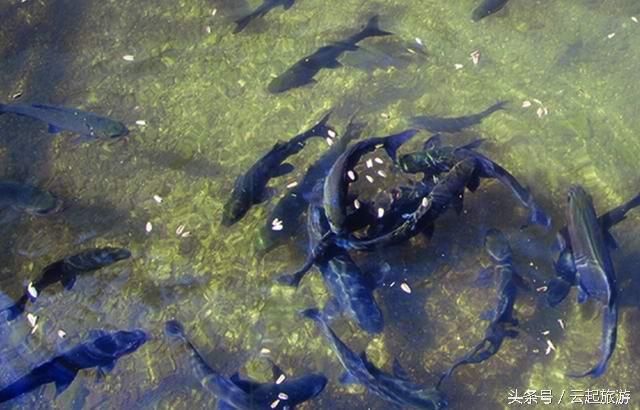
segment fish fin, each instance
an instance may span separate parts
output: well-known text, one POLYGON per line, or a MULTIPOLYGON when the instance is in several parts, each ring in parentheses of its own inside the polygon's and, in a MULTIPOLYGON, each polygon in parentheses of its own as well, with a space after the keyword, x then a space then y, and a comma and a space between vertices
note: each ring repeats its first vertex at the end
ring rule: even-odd
POLYGON ((477 172, 468 180, 466 187, 470 192, 475 192, 478 188, 480 185, 480 178, 477 172))
POLYGON ((378 371, 378 370, 372 363, 368 358, 366 351, 363 350, 360 354, 359 356, 363 363, 367 369, 368 370, 373 373, 378 371))
POLYGON ((84 143, 91 142, 98 140, 99 139, 95 136, 89 135, 81 135, 71 139, 70 143, 73 145, 80 145, 84 143))
POLYGON ((393 33, 382 30, 379 27, 379 16, 375 15, 369 19, 367 24, 365 28, 362 33, 364 37, 381 36, 393 35, 393 33))
POLYGON ((48 127, 48 133, 53 134, 61 133, 62 129, 52 124, 49 124, 48 127))
POLYGON ((346 371, 340 376, 339 381, 339 383, 343 385, 356 384, 360 384, 360 381, 354 376, 350 373, 346 371))
POLYGON ((604 238, 605 242, 607 245, 611 250, 615 250, 619 248, 619 246, 616 240, 610 231, 606 230, 602 233, 604 233, 604 238))
POLYGON ((234 372, 229 378, 234 384, 236 384, 240 382, 242 382, 242 380, 238 371, 234 372))
POLYGON ((68 290, 72 289, 76 281, 77 275, 73 272, 71 273, 66 273, 62 276, 61 280, 62 286, 63 284, 64 289, 68 290))
POLYGON ((331 321, 341 314, 341 307, 338 301, 335 297, 331 297, 325 305, 323 309, 323 315, 327 320, 331 321))
POLYGON ((561 303, 565 299, 569 293, 571 286, 568 282, 562 279, 557 278, 550 281, 547 289, 546 296, 547 302, 550 307, 554 307, 561 303))
POLYGON ((529 210, 528 223, 540 225, 548 229, 551 225, 551 219, 544 211, 534 200, 532 196, 528 187, 525 188, 529 193, 530 198, 527 204, 529 210))
POLYGON ((71 374, 67 371, 58 373, 57 378, 55 381, 56 391, 56 397, 63 393, 70 385, 73 381, 76 375, 76 371, 71 374))
POLYGON ((411 129, 400 133, 389 136, 385 139, 384 147, 388 155, 392 158, 395 163, 398 151, 399 147, 413 137, 419 130, 411 129))
POLYGON ((287 373, 282 370, 275 362, 269 359, 268 360, 271 365, 272 374, 272 378, 274 382, 276 381, 282 376, 288 377, 287 373))
POLYGON ((493 309, 487 309, 481 313, 479 317, 481 320, 490 321, 494 318, 495 313, 493 309))
POLYGON ((459 149, 474 150, 480 147, 484 141, 486 141, 487 140, 483 138, 479 138, 458 148, 459 149))
POLYGON ((396 377, 402 380, 407 381, 411 381, 407 372, 403 367, 397 358, 395 358, 393 364, 393 372, 396 377))
POLYGON ((329 111, 328 113, 323 116, 321 120, 308 131, 315 135, 320 136, 326 138, 331 138, 331 132, 337 134, 333 128, 327 124, 330 117, 333 111, 329 111))
POLYGON ((88 334, 90 339, 97 339, 101 337, 106 336, 108 333, 106 331, 98 329, 93 329, 88 332, 88 334))
POLYGON ((318 322, 323 322, 324 320, 320 311, 316 308, 310 308, 302 311, 300 313, 301 316, 315 321, 318 322))
POLYGON ((232 33, 236 34, 239 33, 245 29, 251 22, 255 17, 255 15, 256 14, 252 13, 239 19, 235 21, 236 26, 232 33))
POLYGON ((578 285, 577 303, 582 304, 584 303, 588 300, 589 296, 582 286, 578 285))
POLYGON ((30 299, 27 295, 23 295, 15 304, 9 307, 2 310, 1 312, 7 312, 7 321, 12 321, 24 313, 27 301, 30 299))
POLYGON ((437 133, 432 135, 429 139, 427 139, 423 145, 423 150, 426 151, 434 149, 440 147, 442 144, 442 138, 441 134, 437 133))
POLYGON ((495 273, 494 266, 489 267, 485 268, 479 272, 474 282, 474 287, 479 288, 487 288, 491 286, 493 282, 495 273))
POLYGON ((325 67, 330 69, 339 68, 343 66, 340 62, 335 59, 333 59, 326 61, 324 64, 325 67))
POLYGON ((295 287, 297 288, 299 285, 304 276, 305 276, 306 272, 298 272, 294 274, 285 274, 281 275, 276 279, 278 283, 288 286, 295 287))
POLYGON ((276 177, 278 177, 283 176, 292 172, 295 168, 292 164, 288 163, 282 163, 271 172, 271 176, 275 178, 276 177))

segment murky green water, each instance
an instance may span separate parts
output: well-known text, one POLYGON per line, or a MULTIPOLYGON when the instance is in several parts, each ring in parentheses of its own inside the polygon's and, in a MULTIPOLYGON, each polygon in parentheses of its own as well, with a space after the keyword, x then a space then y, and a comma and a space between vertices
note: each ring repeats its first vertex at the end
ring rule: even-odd
MULTIPOLYGON (((638 193, 640 44, 640 4, 633 0, 533 1, 512 0, 503 12, 474 24, 469 20, 476 1, 299 1, 289 12, 277 9, 236 36, 230 19, 244 8, 243 1, 7 0, 0 4, 0 101, 47 102, 85 109, 123 120, 132 130, 128 143, 71 145, 67 134, 51 137, 42 123, 7 115, 0 117, 0 156, 4 178, 31 182, 58 194, 68 204, 64 212, 48 218, 6 217, 2 224, 0 287, 7 305, 46 264, 88 247, 114 245, 130 248, 135 257, 80 279, 72 292, 50 291, 27 310, 39 317, 35 333, 25 318, 2 326, 0 386, 64 349, 86 340, 89 329, 146 328, 154 337, 136 353, 122 359, 107 379, 96 384, 93 371, 82 371, 69 390, 56 398, 52 385, 8 403, 9 408, 172 408, 179 409, 212 407, 216 399, 201 387, 188 364, 186 352, 165 341, 163 322, 174 317, 184 322, 193 340, 214 367, 230 374, 237 370, 263 381, 271 374, 259 351, 266 348, 283 369, 296 376, 316 370, 330 378, 326 390, 302 409, 388 409, 390 405, 361 389, 338 384, 341 367, 315 327, 297 317, 300 309, 324 304, 328 296, 317 271, 308 276, 297 291, 273 283, 276 274, 294 269, 304 258, 306 239, 258 257, 254 244, 273 202, 253 208, 247 217, 229 229, 220 226, 221 211, 236 178, 279 139, 289 139, 333 108, 332 124, 341 132, 355 110, 371 135, 385 135, 405 128, 410 115, 461 115, 479 111, 498 100, 509 100, 510 107, 449 141, 468 141, 479 136, 489 139, 482 150, 526 183, 555 219, 553 229, 519 229, 525 214, 502 185, 489 181, 465 200, 465 214, 442 217, 431 243, 419 239, 375 256, 390 263, 399 280, 411 285, 411 295, 396 286, 375 291, 385 317, 385 331, 374 339, 343 319, 334 322, 335 331, 356 351, 365 349, 376 364, 389 370, 396 356, 416 381, 434 385, 442 371, 483 336, 485 325, 477 316, 493 303, 494 291, 470 287, 476 273, 489 263, 481 244, 487 227, 503 229, 511 241, 519 271, 537 278, 539 286, 553 274, 550 249, 556 230, 564 224, 565 192, 570 183, 581 183, 592 193, 598 210, 605 211, 638 193), (390 45, 405 48, 420 39, 428 55, 405 53, 398 67, 369 68, 371 61, 345 55, 345 68, 321 71, 316 85, 273 96, 265 90, 271 78, 319 47, 350 34, 376 12, 383 28, 397 34, 390 45), (480 64, 474 65, 469 54, 479 49, 480 64)), ((461 368, 444 387, 452 409, 507 409, 510 389, 552 389, 556 400, 565 389, 562 407, 570 408, 570 390, 623 389, 631 391, 631 408, 640 408, 638 360, 638 259, 640 219, 635 213, 613 230, 621 246, 613 255, 621 289, 619 339, 607 374, 598 380, 574 380, 563 376, 569 371, 586 369, 595 361, 601 322, 594 309, 577 308, 574 292, 557 310, 544 307, 533 292, 521 296, 516 307, 522 330, 520 337, 506 341, 498 354, 485 363, 461 368), (556 350, 544 355, 550 339, 556 350)), ((297 171, 272 183, 282 193, 327 147, 315 140, 293 159, 297 171)), ((361 46, 374 51, 390 40, 370 39, 361 46)), ((417 148, 428 134, 424 133, 403 149, 417 148)))

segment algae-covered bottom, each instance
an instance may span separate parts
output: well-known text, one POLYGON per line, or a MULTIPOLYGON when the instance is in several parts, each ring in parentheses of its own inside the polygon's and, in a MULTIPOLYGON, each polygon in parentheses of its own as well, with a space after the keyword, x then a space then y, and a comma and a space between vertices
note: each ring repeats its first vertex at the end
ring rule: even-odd
MULTIPOLYGON (((298 1, 288 11, 278 7, 234 35, 234 18, 260 1, 195 0, 191 1, 90 0, 12 1, 0 3, 0 102, 34 102, 79 108, 123 121, 131 130, 127 141, 73 145, 69 134, 51 136, 42 123, 9 115, 0 116, 0 154, 4 179, 23 181, 55 193, 66 204, 60 213, 44 217, 3 213, 0 279, 2 306, 10 304, 46 264, 91 247, 117 246, 129 248, 133 258, 78 279, 73 290, 43 294, 28 312, 38 317, 35 332, 27 319, 0 325, 0 387, 68 348, 87 340, 90 329, 145 329, 152 337, 136 352, 123 358, 100 383, 91 370, 84 371, 60 397, 51 385, 6 404, 10 408, 202 408, 214 406, 215 398, 202 388, 188 363, 187 352, 172 345, 163 334, 165 320, 179 319, 212 367, 228 374, 240 371, 263 382, 271 378, 270 364, 260 356, 266 352, 289 375, 322 372, 330 379, 322 395, 300 408, 386 409, 389 405, 360 387, 339 385, 342 368, 319 332, 297 314, 306 307, 323 306, 329 296, 316 270, 295 290, 276 284, 276 275, 294 270, 303 260, 307 247, 305 236, 263 256, 254 248, 273 201, 254 207, 242 221, 228 228, 219 224, 235 178, 276 143, 303 131, 332 109, 331 124, 342 134, 352 113, 367 124, 365 136, 383 136, 406 129, 411 117, 423 115, 453 116, 477 112, 502 99, 510 105, 463 133, 445 136, 452 145, 486 137, 481 151, 512 172, 550 212, 554 225, 547 231, 538 227, 520 228, 526 215, 502 185, 488 180, 465 198, 465 210, 460 217, 450 212, 438 221, 434 236, 368 256, 377 263, 389 263, 397 283, 375 291, 386 321, 383 333, 372 338, 344 319, 332 323, 334 330, 354 351, 365 350, 373 363, 388 370, 397 357, 413 379, 434 386, 443 370, 481 339, 486 325, 477 317, 494 303, 495 291, 471 286, 477 273, 490 263, 482 247, 487 228, 501 229, 512 244, 515 268, 541 286, 554 275, 550 251, 556 231, 564 225, 567 186, 579 182, 593 195, 597 211, 605 211, 637 194, 640 119, 637 106, 640 58, 640 6, 636 1, 530 2, 511 0, 502 11, 474 23, 470 16, 478 1, 298 1), (340 68, 320 71, 313 85, 274 95, 267 90, 270 81, 304 56, 329 43, 351 35, 374 14, 380 14, 380 26, 396 36, 362 40, 362 54, 346 53, 340 68)), ((571 390, 618 389, 631 391, 630 408, 638 408, 638 348, 637 255, 640 218, 633 213, 613 230, 620 246, 613 254, 620 291, 619 339, 607 374, 596 380, 573 380, 565 374, 587 370, 596 360, 601 328, 597 309, 577 306, 574 293, 555 310, 539 303, 536 290, 522 293, 515 307, 521 334, 505 342, 498 354, 483 364, 461 367, 443 386, 450 408, 507 409, 514 390, 551 390, 557 407, 571 408, 571 390)), ((315 139, 293 161, 295 172, 272 182, 281 196, 328 147, 315 139)), ((428 135, 424 132, 402 150, 417 149, 428 135)))

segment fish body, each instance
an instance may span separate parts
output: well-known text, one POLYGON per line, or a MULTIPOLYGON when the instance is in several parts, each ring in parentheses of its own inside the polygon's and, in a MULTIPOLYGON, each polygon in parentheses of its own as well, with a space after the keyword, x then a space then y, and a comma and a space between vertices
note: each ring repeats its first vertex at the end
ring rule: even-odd
POLYGON ((293 6, 296 0, 264 0, 263 3, 250 13, 247 15, 235 21, 237 27, 234 29, 234 33, 238 33, 245 29, 253 20, 259 18, 263 17, 270 11, 280 6, 282 6, 284 10, 287 10, 293 6))
POLYGON ((120 331, 109 333, 102 331, 96 331, 98 337, 93 341, 81 344, 42 364, 33 369, 30 373, 4 388, 0 392, 0 402, 6 402, 48 383, 55 383, 57 395, 61 393, 68 388, 75 378, 78 372, 83 369, 96 368, 103 372, 112 370, 118 359, 135 351, 147 341, 148 337, 141 329, 130 331, 120 331))
POLYGON ((508 0, 482 0, 482 2, 477 8, 473 10, 472 15, 472 20, 476 22, 483 18, 495 13, 499 11, 507 4, 508 0))
MULTIPOLYGON (((438 136, 432 139, 429 148, 422 151, 405 154, 398 161, 403 171, 409 173, 416 173, 423 172, 426 177, 441 174, 449 169, 464 158, 475 158, 479 178, 496 179, 508 188, 522 205, 529 210, 528 223, 532 223, 547 227, 551 225, 551 220, 542 208, 535 200, 529 190, 520 184, 516 178, 500 165, 475 150, 483 140, 476 140, 469 144, 460 147, 442 146, 438 136)), ((472 191, 476 189, 479 181, 473 179, 468 187, 472 191)))
POLYGON ((323 204, 328 221, 332 232, 338 235, 346 235, 347 211, 348 204, 347 201, 350 180, 347 173, 351 172, 362 156, 374 150, 379 146, 383 146, 391 158, 396 161, 396 153, 400 146, 413 137, 417 132, 417 130, 407 130, 400 133, 384 137, 375 137, 360 141, 350 146, 346 151, 342 153, 334 163, 324 181, 323 194, 323 204))
POLYGON ((497 111, 503 109, 507 103, 506 101, 500 101, 498 102, 479 113, 460 117, 446 117, 426 116, 428 115, 414 117, 411 119, 412 127, 423 129, 436 133, 441 132, 453 133, 462 131, 464 129, 480 123, 485 118, 497 111))
POLYGON ((569 189, 567 215, 568 229, 576 272, 576 279, 578 286, 578 302, 584 302, 589 299, 593 299, 603 305, 604 310, 603 319, 603 331, 601 343, 601 360, 590 370, 581 374, 572 374, 573 377, 581 377, 590 376, 595 378, 601 376, 606 370, 608 362, 614 351, 617 335, 617 321, 618 317, 616 276, 609 251, 602 228, 597 217, 591 196, 580 186, 574 186, 569 189))
POLYGON ((327 124, 330 113, 322 118, 315 126, 285 142, 277 142, 270 151, 265 154, 246 172, 236 179, 231 197, 225 205, 223 213, 222 224, 226 226, 231 226, 240 220, 249 210, 254 205, 266 201, 271 195, 271 191, 267 185, 272 178, 288 174, 293 170, 293 165, 283 162, 289 157, 301 151, 305 146, 308 139, 313 138, 331 138, 336 132, 327 124))
POLYGON ((58 212, 62 207, 62 202, 49 192, 27 184, 23 184, 11 181, 0 181, 0 208, 10 207, 30 214, 39 216, 48 215, 58 212))
MULTIPOLYGON (((336 308, 358 324, 363 330, 373 334, 379 333, 383 330, 384 322, 382 313, 373 295, 374 286, 371 279, 367 278, 363 272, 352 259, 347 251, 333 244, 316 262, 326 284, 336 308)), ((321 207, 310 205, 307 222, 310 245, 311 249, 315 248, 324 235, 329 229, 324 213, 321 207)))
POLYGON ((481 318, 489 321, 489 325, 486 330, 484 338, 464 356, 458 359, 454 363, 441 377, 437 386, 441 385, 444 380, 451 376, 456 368, 463 365, 480 363, 488 359, 497 353, 506 338, 515 338, 518 332, 511 327, 519 325, 513 314, 517 293, 516 280, 517 276, 512 261, 511 249, 505 235, 495 229, 490 229, 485 236, 485 249, 493 261, 493 265, 488 270, 483 271, 483 275, 488 272, 491 277, 498 276, 500 281, 498 292, 499 297, 494 309, 484 312, 481 318))
POLYGON ((48 124, 50 133, 57 133, 61 131, 69 131, 77 133, 85 140, 114 140, 126 136, 129 132, 126 126, 120 122, 92 113, 72 108, 61 107, 42 104, 0 104, 0 114, 5 113, 11 113, 36 119, 44 122, 48 124))
MULTIPOLYGON (((326 377, 320 374, 310 374, 296 379, 285 377, 283 382, 261 383, 243 378, 237 373, 229 377, 218 372, 211 367, 197 349, 186 336, 182 324, 172 319, 166 323, 167 332, 171 337, 178 338, 189 351, 191 364, 203 386, 218 398, 218 409, 254 410, 271 409, 289 410, 302 403, 312 399, 322 392, 327 382, 326 377)), ((277 373, 284 375, 274 364, 274 378, 278 379, 277 373)))
POLYGON ((29 300, 34 300, 47 288, 57 283, 61 283, 65 289, 69 290, 73 288, 77 275, 91 272, 110 265, 121 260, 128 259, 131 255, 129 250, 122 248, 118 248, 107 247, 87 250, 52 263, 45 267, 37 280, 31 283, 29 288, 21 298, 12 306, 2 310, 8 312, 7 319, 11 321, 15 319, 24 312, 26 305, 29 300))
POLYGON ((409 380, 406 374, 397 361, 394 365, 394 375, 384 372, 371 363, 364 352, 359 355, 350 349, 335 333, 317 309, 309 309, 302 312, 303 316, 314 321, 330 344, 338 359, 346 371, 341 380, 345 384, 352 383, 362 385, 370 391, 390 403, 401 408, 410 408, 434 410, 447 408, 447 401, 438 390, 424 387, 409 380))
POLYGON ((259 247, 261 251, 266 252, 284 243, 298 232, 301 224, 300 217, 307 208, 309 203, 309 198, 317 184, 323 181, 329 170, 336 160, 345 150, 350 142, 360 137, 365 124, 357 123, 351 120, 343 136, 337 139, 332 145, 316 162, 311 165, 298 185, 289 190, 287 194, 279 200, 269 215, 259 238, 259 247), (282 230, 273 230, 275 221, 281 221, 282 230))
POLYGON ((378 16, 373 16, 368 22, 365 28, 361 31, 345 39, 320 48, 312 54, 302 58, 282 74, 270 82, 268 89, 271 93, 280 93, 315 82, 314 77, 321 69, 331 69, 341 67, 341 63, 337 60, 345 51, 353 51, 358 49, 357 43, 369 37, 391 35, 391 33, 381 30, 378 25, 378 16))

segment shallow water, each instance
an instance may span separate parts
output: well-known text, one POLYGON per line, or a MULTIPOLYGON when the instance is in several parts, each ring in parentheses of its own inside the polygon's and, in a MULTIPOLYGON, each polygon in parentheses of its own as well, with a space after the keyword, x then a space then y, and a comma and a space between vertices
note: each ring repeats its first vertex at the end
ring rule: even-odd
MULTIPOLYGON (((449 143, 466 142, 480 136, 487 139, 481 151, 511 171, 551 213, 554 226, 548 231, 535 227, 519 230, 526 215, 502 185, 486 180, 475 194, 466 194, 464 214, 441 217, 431 242, 420 239, 367 258, 390 263, 397 285, 375 291, 385 317, 385 332, 373 338, 343 318, 333 323, 336 331, 356 352, 365 349, 376 364, 388 370, 396 356, 416 381, 432 386, 450 363, 480 340, 486 326, 477 316, 493 303, 494 291, 470 287, 476 273, 490 263, 482 247, 485 229, 499 227, 510 239, 519 271, 542 284, 553 275, 550 247, 564 220, 567 186, 576 182, 588 188, 600 213, 638 193, 639 128, 640 36, 640 3, 631 0, 539 1, 512 0, 504 10, 475 24, 469 18, 477 1, 364 1, 318 2, 301 0, 285 13, 280 7, 235 36, 231 20, 245 9, 241 1, 26 0, 0 3, 0 101, 41 102, 80 108, 122 120, 132 129, 128 142, 73 145, 69 134, 51 136, 40 122, 8 115, 0 116, 0 154, 4 178, 25 181, 50 190, 66 201, 64 212, 45 218, 9 215, 2 223, 0 286, 3 307, 22 293, 25 285, 48 263, 92 246, 127 246, 134 258, 79 278, 73 291, 50 290, 27 309, 38 316, 39 327, 33 334, 26 319, 0 324, 0 387, 69 346, 86 340, 89 329, 145 328, 154 337, 137 352, 121 359, 106 380, 96 383, 93 371, 82 371, 69 389, 57 398, 51 385, 6 404, 10 408, 176 408, 202 408, 214 406, 216 399, 199 385, 183 351, 167 341, 162 330, 166 319, 182 320, 191 338, 215 368, 230 374, 238 370, 259 380, 268 380, 271 371, 259 351, 268 348, 274 361, 292 376, 319 370, 330 380, 320 397, 300 407, 306 409, 387 409, 390 405, 361 388, 340 386, 341 366, 315 327, 297 317, 299 309, 324 305, 328 294, 315 269, 295 291, 273 282, 277 274, 295 269, 304 259, 307 238, 260 256, 255 241, 275 200, 253 208, 243 220, 229 229, 220 225, 222 209, 236 178, 275 143, 305 130, 332 108, 331 124, 341 133, 353 112, 368 124, 365 135, 386 135, 406 128, 411 115, 460 115, 478 112, 500 99, 510 101, 509 107, 459 135, 446 136, 449 143), (396 36, 362 41, 365 53, 345 55, 343 68, 321 71, 317 84, 275 96, 266 92, 267 83, 301 57, 354 32, 373 13, 381 14, 381 26, 396 36), (419 40, 427 54, 404 52, 419 40), (469 54, 479 49, 481 61, 475 66, 469 54), (381 58, 391 50, 403 50, 389 61, 381 58), (400 290, 402 280, 412 287, 411 295, 400 290), (56 334, 61 328, 68 334, 64 342, 56 334)), ((640 408, 635 396, 640 380, 636 364, 639 353, 637 282, 640 218, 634 212, 613 231, 621 246, 613 255, 621 293, 618 343, 607 374, 598 380, 573 380, 564 374, 590 368, 601 336, 597 310, 577 307, 574 293, 556 310, 541 306, 535 291, 522 294, 515 308, 523 332, 484 364, 461 367, 443 388, 452 409, 509 409, 509 390, 552 389, 556 402, 564 389, 563 407, 570 407, 570 390, 629 389, 632 408, 640 408), (545 355, 548 338, 557 349, 545 355)), ((292 159, 297 171, 272 182, 281 195, 327 147, 316 139, 292 159)), ((423 132, 402 150, 417 149, 428 134, 423 132)))

